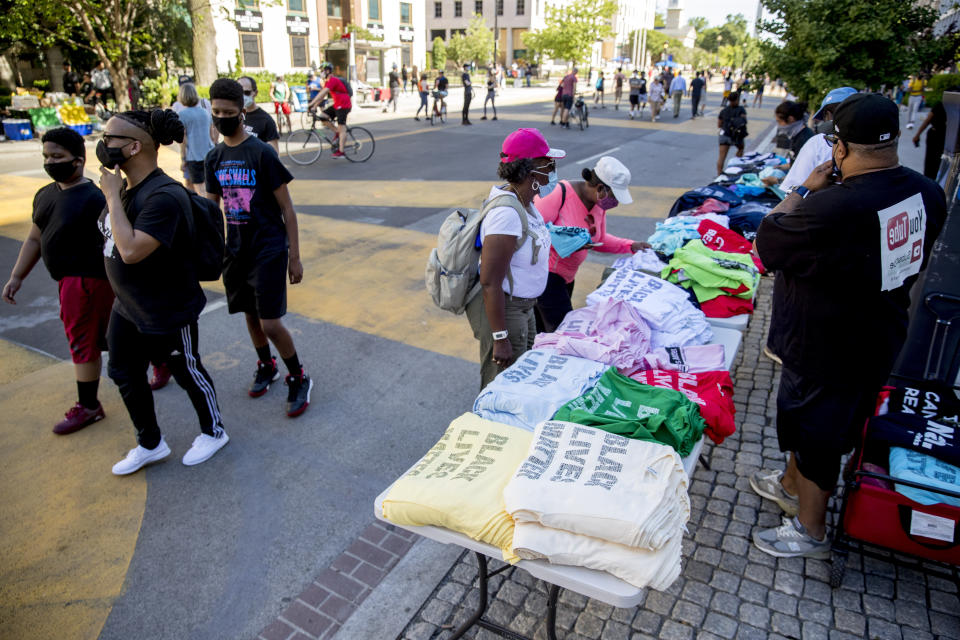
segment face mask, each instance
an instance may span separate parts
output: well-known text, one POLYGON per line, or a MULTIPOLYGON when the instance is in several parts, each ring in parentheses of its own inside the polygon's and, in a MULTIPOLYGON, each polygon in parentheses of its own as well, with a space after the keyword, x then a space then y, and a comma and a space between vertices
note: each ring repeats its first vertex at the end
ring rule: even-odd
MULTIPOLYGON (((541 185, 535 178, 533 185, 533 189, 538 192, 541 198, 547 197, 558 185, 558 180, 557 173, 555 170, 547 173, 547 183, 541 185)), ((533 171, 538 174, 545 175, 540 171, 533 171)))
POLYGON ((254 97, 245 95, 243 101, 243 106, 244 110, 248 110, 254 106, 255 102, 254 97))
POLYGON ((224 136, 232 136, 240 126, 241 122, 240 115, 229 117, 222 117, 212 116, 212 121, 216 129, 224 136))
POLYGON ((819 134, 829 134, 834 133, 834 126, 832 121, 822 121, 815 126, 815 132, 819 134))
POLYGON ((608 193, 608 195, 604 197, 597 200, 597 204, 603 210, 607 211, 617 206, 619 202, 615 196, 612 193, 608 193))
POLYGON ((109 169, 113 169, 124 164, 129 158, 123 155, 123 148, 132 143, 132 141, 120 147, 108 147, 102 139, 97 143, 96 154, 97 158, 103 166, 109 169))
POLYGON ((53 180, 59 182, 67 182, 73 177, 76 169, 75 160, 71 160, 44 164, 44 169, 53 180))

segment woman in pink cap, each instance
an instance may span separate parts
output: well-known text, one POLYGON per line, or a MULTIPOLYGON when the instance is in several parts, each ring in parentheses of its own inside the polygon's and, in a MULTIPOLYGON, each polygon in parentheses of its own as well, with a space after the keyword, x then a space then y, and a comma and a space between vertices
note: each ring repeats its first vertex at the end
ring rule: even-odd
POLYGON ((482 291, 467 304, 466 313, 475 337, 479 340, 482 389, 521 354, 532 347, 536 332, 533 308, 547 283, 550 236, 543 219, 532 202, 537 193, 545 194, 556 185, 556 159, 565 157, 565 151, 551 148, 538 130, 521 128, 510 134, 503 142, 497 174, 506 182, 492 188, 483 208, 485 212, 478 237, 481 248, 479 280, 482 291))
MULTIPOLYGON (((630 171, 614 157, 605 156, 600 158, 593 169, 582 169, 582 181, 560 181, 560 187, 547 194, 542 193, 534 200, 545 221, 558 226, 580 227, 589 231, 594 250, 607 253, 632 253, 651 246, 646 243, 622 238, 606 233, 606 212, 620 204, 629 204, 633 201, 628 188, 631 178, 630 171)), ((579 249, 563 259, 552 247, 549 256, 549 274, 545 289, 539 298, 536 308, 541 331, 553 332, 572 308, 571 298, 577 270, 587 257, 587 248, 579 249)))

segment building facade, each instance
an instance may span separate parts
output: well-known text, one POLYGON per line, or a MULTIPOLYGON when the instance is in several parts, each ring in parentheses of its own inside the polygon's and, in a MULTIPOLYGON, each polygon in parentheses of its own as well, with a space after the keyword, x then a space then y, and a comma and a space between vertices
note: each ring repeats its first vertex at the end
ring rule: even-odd
POLYGON ((495 32, 497 44, 497 61, 505 65, 509 65, 518 60, 524 60, 527 54, 523 39, 523 33, 544 27, 545 6, 549 0, 426 0, 426 31, 430 49, 435 38, 439 37, 447 42, 457 32, 465 32, 474 14, 479 14, 483 16, 488 27, 495 32))
POLYGON ((218 71, 229 72, 239 66, 246 70, 255 71, 265 70, 279 74, 306 70, 322 61, 318 31, 318 8, 316 0, 284 0, 276 1, 242 0, 211 0, 216 33, 218 71))

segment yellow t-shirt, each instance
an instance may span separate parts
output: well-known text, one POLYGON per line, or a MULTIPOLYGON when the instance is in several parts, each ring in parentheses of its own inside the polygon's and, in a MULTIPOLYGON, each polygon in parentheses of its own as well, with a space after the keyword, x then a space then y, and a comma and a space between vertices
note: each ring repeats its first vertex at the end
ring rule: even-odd
POLYGON ((908 86, 909 95, 914 96, 918 96, 922 95, 924 87, 924 82, 918 79, 914 79, 908 86))
POLYGON ((462 533, 474 539, 501 548, 505 562, 516 563, 520 558, 511 552, 514 528, 514 522, 504 508, 503 490, 527 454, 533 434, 523 429, 486 420, 472 413, 466 413, 453 421, 440 439, 415 466, 392 486, 382 505, 384 517, 394 523, 407 526, 438 526, 462 533))

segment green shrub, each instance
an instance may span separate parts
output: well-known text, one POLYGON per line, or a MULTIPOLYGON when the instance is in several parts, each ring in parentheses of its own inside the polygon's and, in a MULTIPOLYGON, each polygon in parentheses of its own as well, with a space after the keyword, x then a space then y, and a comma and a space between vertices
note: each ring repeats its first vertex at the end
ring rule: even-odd
POLYGON ((944 90, 953 87, 960 86, 960 74, 939 74, 933 76, 928 83, 928 89, 925 95, 925 101, 929 106, 933 106, 941 102, 944 90))
POLYGON ((50 89, 50 79, 35 79, 33 82, 33 88, 41 90, 46 91, 50 89))

